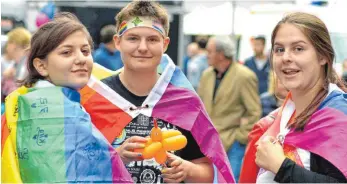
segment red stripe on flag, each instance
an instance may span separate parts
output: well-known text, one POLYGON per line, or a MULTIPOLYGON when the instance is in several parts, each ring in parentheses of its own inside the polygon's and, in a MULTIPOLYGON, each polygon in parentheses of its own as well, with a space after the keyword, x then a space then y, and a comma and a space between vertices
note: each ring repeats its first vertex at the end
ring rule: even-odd
POLYGON ((1 118, 1 155, 4 149, 5 142, 9 136, 10 134, 10 132, 8 128, 6 120, 6 116, 4 115, 2 115, 1 118))
POLYGON ((91 92, 81 94, 82 101, 86 102, 82 105, 90 115, 93 123, 102 133, 111 144, 117 136, 121 135, 123 128, 128 125, 133 118, 121 109, 96 92, 93 89, 89 88, 88 90, 92 90, 95 92, 92 96, 88 96, 91 92), (88 98, 88 100, 83 100, 84 98, 88 98), (83 94, 89 94, 85 96, 83 94))

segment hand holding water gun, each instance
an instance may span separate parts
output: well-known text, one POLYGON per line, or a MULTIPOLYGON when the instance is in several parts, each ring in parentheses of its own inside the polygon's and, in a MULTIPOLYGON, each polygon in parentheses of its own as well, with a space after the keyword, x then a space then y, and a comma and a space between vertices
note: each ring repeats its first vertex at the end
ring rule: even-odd
POLYGON ((175 151, 179 150, 183 148, 187 145, 187 140, 186 138, 180 131, 176 130, 171 130, 163 131, 159 128, 156 120, 154 118, 154 126, 151 131, 150 136, 151 137, 146 137, 147 141, 144 148, 142 149, 134 149, 135 153, 136 152, 142 153, 142 157, 145 159, 150 159, 154 157, 157 163, 162 164, 164 164, 167 159, 167 151, 175 151))

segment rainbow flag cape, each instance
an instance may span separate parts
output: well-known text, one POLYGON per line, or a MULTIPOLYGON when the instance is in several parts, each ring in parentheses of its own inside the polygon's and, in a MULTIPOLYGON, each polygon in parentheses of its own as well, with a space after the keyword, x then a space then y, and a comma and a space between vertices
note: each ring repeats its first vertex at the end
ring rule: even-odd
POLYGON ((82 98, 82 104, 86 110, 91 116, 92 120, 95 125, 103 134, 110 143, 118 136, 121 135, 123 128, 134 118, 140 114, 140 113, 149 117, 159 118, 184 129, 190 131, 198 144, 203 154, 211 160, 217 169, 217 177, 219 183, 225 182, 230 183, 234 183, 234 179, 230 165, 218 134, 211 121, 200 99, 187 79, 181 71, 165 53, 162 58, 161 63, 158 67, 158 72, 162 74, 147 98, 144 102, 149 108, 139 108, 136 110, 130 110, 133 105, 100 81, 105 77, 118 74, 122 69, 116 72, 112 72, 104 69, 100 66, 95 65, 93 75, 87 86, 80 91, 82 98))
POLYGON ((6 99, 6 109, 5 114, 2 118, 2 132, 1 143, 2 151, 1 155, 2 163, 2 183, 50 183, 61 182, 66 183, 83 182, 102 182, 125 183, 132 182, 131 176, 126 169, 123 169, 123 164, 119 156, 105 138, 95 127, 92 123, 89 114, 82 109, 80 103, 80 94, 76 91, 68 88, 54 87, 36 88, 29 88, 21 87, 9 95, 6 99))
MULTIPOLYGON (((316 112, 312 115, 303 131, 294 131, 293 129, 285 136, 284 144, 303 149, 321 156, 331 163, 342 172, 347 179, 347 163, 345 158, 347 154, 347 145, 343 143, 347 142, 347 94, 345 93, 334 84, 329 84, 329 94, 320 105, 316 112)), ((243 165, 240 182, 255 182, 259 169, 256 165, 254 160, 256 152, 255 146, 257 141, 261 139, 264 135, 276 136, 280 129, 281 109, 279 111, 272 114, 276 117, 271 124, 268 122, 263 120, 257 123, 249 136, 257 139, 251 141, 252 145, 248 145, 249 152, 245 152, 245 158, 244 162, 247 165, 243 165)))
POLYGON ((312 116, 305 128, 303 132, 299 132, 291 130, 287 135, 284 142, 286 144, 303 149, 321 156, 330 162, 343 173, 347 179, 347 163, 346 159, 347 151, 347 130, 347 95, 335 85, 330 84, 330 93, 320 105, 317 111, 312 116))

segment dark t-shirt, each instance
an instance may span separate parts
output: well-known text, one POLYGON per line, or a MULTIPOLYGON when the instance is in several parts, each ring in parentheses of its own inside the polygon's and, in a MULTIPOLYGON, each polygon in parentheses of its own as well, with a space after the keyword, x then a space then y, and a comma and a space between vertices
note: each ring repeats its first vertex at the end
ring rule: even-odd
MULTIPOLYGON (((148 160, 133 162, 129 163, 126 167, 132 176, 135 183, 163 183, 163 179, 161 177, 161 172, 162 166, 157 163, 154 159, 148 159, 148 160)), ((153 118, 140 114, 129 123, 122 132, 120 136, 115 139, 112 145, 115 148, 119 147, 125 140, 132 136, 140 136, 145 137, 150 135, 150 131, 154 126, 153 122, 153 118)), ((204 156, 195 140, 190 132, 179 127, 174 126, 168 122, 158 119, 157 118, 158 125, 162 130, 169 129, 176 129, 180 131, 186 137, 188 142, 186 147, 181 150, 175 152, 174 154, 186 160, 193 160, 204 156)), ((115 91, 125 99, 133 104, 139 108, 145 100, 147 96, 137 96, 129 91, 121 82, 118 75, 112 76, 101 81, 115 91)))

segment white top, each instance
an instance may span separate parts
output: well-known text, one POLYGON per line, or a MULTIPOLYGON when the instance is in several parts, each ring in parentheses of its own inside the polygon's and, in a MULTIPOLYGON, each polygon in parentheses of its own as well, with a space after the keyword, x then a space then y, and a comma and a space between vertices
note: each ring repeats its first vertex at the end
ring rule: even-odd
MULTIPOLYGON (((280 132, 277 136, 281 135, 283 138, 283 142, 290 129, 286 126, 295 110, 295 105, 293 101, 292 100, 288 100, 282 112, 282 114, 280 124, 280 132)), ((256 183, 274 183, 275 174, 270 171, 265 170, 261 168, 259 171, 256 183)), ((303 164, 305 169, 310 170, 310 152, 307 151, 299 148, 296 149, 301 161, 303 164)))
POLYGON ((1 59, 1 76, 2 76, 5 70, 9 68, 14 66, 15 62, 12 60, 6 60, 4 56, 2 56, 1 59))
POLYGON ((262 60, 255 59, 255 63, 258 70, 262 70, 264 67, 267 61, 266 59, 262 60))

